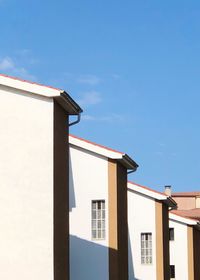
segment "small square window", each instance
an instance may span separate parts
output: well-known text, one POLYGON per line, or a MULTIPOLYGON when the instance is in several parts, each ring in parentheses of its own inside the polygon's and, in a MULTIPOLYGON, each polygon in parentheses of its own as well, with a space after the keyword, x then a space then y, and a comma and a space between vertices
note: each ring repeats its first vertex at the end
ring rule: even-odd
POLYGON ((169 239, 170 241, 174 241, 174 228, 169 228, 169 239))
POLYGON ((175 265, 170 265, 170 278, 173 279, 175 278, 175 265))

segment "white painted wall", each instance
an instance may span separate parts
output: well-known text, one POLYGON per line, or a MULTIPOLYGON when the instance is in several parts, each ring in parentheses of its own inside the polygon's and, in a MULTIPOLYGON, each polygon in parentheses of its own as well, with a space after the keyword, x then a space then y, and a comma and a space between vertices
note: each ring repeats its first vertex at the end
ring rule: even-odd
POLYGON ((108 163, 107 159, 77 147, 71 146, 70 149, 70 276, 70 280, 87 280, 91 279, 100 280, 108 280, 108 163), (92 240, 91 235, 91 200, 105 199, 106 207, 106 240, 92 240))
POLYGON ((170 228, 174 228, 174 241, 170 241, 170 263, 171 265, 175 265, 175 275, 177 280, 181 279, 182 280, 189 280, 188 277, 188 250, 187 246, 188 242, 187 235, 187 225, 177 221, 170 219, 169 222, 169 226, 170 228))
POLYGON ((156 237, 155 214, 155 201, 149 197, 134 192, 129 190, 128 193, 128 213, 129 235, 129 280, 156 280, 156 237), (141 234, 146 232, 151 232, 152 236, 153 264, 149 265, 141 264, 141 234))
POLYGON ((0 92, 0 182, 0 279, 5 280, 11 280, 15 279, 26 280, 49 280, 53 279, 53 102, 49 99, 34 98, 29 95, 25 96, 18 93, 14 94, 5 90, 2 86, 0 92))

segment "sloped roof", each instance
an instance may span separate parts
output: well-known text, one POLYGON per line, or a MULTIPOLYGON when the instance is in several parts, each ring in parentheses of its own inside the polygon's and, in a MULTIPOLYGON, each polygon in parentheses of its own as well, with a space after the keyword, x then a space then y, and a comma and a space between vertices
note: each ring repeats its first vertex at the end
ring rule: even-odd
POLYGON ((178 192, 172 193, 172 197, 196 197, 200 196, 200 192, 196 191, 192 191, 194 192, 178 192))
POLYGON ((125 153, 118 151, 113 149, 96 143, 82 138, 71 134, 69 136, 69 143, 74 146, 76 146, 95 153, 106 157, 111 159, 115 159, 121 162, 127 169, 136 170, 138 166, 136 162, 125 153))
POLYGON ((195 209, 183 210, 174 210, 171 212, 181 216, 188 218, 199 220, 200 220, 200 208, 193 208, 195 209))
POLYGON ((147 196, 152 198, 156 200, 161 200, 166 202, 169 206, 174 207, 176 206, 176 202, 169 196, 161 192, 159 192, 148 187, 137 184, 129 181, 128 184, 128 190, 136 192, 147 196))
POLYGON ((199 220, 198 219, 194 219, 186 216, 178 210, 174 210, 170 211, 169 215, 169 219, 172 220, 176 221, 189 225, 195 225, 199 224, 199 220))
POLYGON ((37 95, 50 98, 55 98, 66 111, 70 114, 74 115, 78 114, 82 112, 82 110, 79 106, 68 94, 68 93, 63 90, 49 86, 48 86, 33 82, 2 74, 0 74, 0 86, 3 86, 16 89, 22 91, 27 92, 34 95, 37 95))

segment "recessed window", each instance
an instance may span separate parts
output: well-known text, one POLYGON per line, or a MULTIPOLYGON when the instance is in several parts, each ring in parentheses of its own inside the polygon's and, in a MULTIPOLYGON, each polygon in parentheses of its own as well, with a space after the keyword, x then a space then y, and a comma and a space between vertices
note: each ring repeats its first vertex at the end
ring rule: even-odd
POLYGON ((175 265, 170 265, 170 278, 173 278, 171 279, 175 278, 175 265))
POLYGON ((169 239, 170 241, 174 241, 174 228, 169 228, 169 239))
POLYGON ((93 200, 92 203, 92 239, 105 239, 105 200, 93 200))
POLYGON ((141 264, 152 264, 152 233, 141 233, 141 264))

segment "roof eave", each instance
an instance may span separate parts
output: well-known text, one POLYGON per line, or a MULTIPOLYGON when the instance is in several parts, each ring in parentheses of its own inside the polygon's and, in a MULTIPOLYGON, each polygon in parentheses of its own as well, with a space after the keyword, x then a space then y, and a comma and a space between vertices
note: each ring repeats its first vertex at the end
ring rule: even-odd
POLYGON ((122 157, 119 161, 123 164, 121 165, 125 166, 128 170, 132 170, 130 171, 135 172, 139 166, 135 161, 126 154, 122 155, 122 157))
POLYGON ((18 78, 0 74, 0 86, 8 88, 16 89, 18 91, 35 95, 35 96, 39 96, 47 98, 51 98, 57 101, 66 111, 69 115, 76 115, 81 114, 82 110, 79 106, 70 96, 70 95, 63 90, 56 88, 24 80, 18 78))
POLYGON ((193 226, 197 225, 198 221, 194 220, 190 218, 186 217, 183 216, 172 212, 171 214, 169 211, 169 219, 175 221, 183 223, 187 225, 193 226))
POLYGON ((174 209, 172 210, 177 209, 177 203, 173 200, 171 196, 168 196, 166 200, 165 199, 165 203, 169 206, 167 207, 171 207, 171 210, 174 209))
POLYGON ((195 228, 200 231, 200 223, 198 221, 196 225, 194 225, 195 228))
POLYGON ((60 96, 55 97, 55 100, 67 111, 69 115, 77 115, 83 112, 83 111, 79 105, 73 100, 67 92, 63 91, 61 93, 60 91, 60 96))

